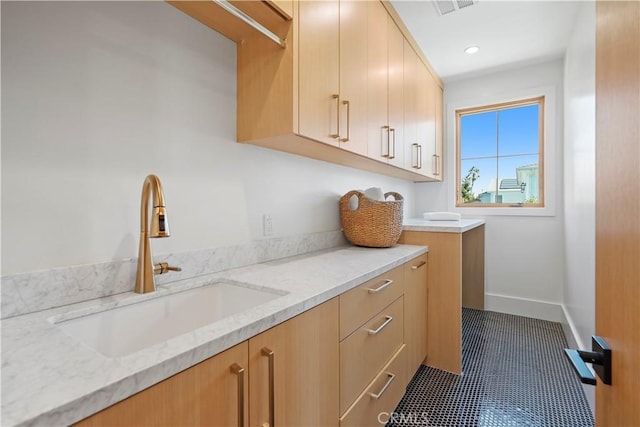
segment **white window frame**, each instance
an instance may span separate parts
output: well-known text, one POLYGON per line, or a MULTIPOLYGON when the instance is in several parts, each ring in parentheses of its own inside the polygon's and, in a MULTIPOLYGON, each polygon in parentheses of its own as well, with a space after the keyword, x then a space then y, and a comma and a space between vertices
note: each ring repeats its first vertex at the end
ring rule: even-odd
POLYGON ((446 116, 447 130, 447 148, 450 154, 447 154, 447 163, 450 174, 447 187, 448 193, 448 210, 467 216, 555 216, 557 199, 557 163, 562 157, 559 151, 558 136, 558 110, 556 92, 556 86, 547 86, 511 92, 448 103, 446 116), (540 97, 545 96, 544 121, 544 149, 543 153, 545 169, 543 178, 544 192, 544 207, 515 207, 511 206, 489 207, 456 206, 457 186, 457 180, 455 174, 458 170, 456 151, 457 147, 456 112, 458 110, 519 101, 525 99, 540 97))

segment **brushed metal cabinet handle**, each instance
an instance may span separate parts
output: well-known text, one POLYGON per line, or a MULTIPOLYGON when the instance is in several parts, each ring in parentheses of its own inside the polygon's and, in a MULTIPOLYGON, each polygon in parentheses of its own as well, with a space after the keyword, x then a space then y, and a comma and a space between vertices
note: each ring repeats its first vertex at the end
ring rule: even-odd
POLYGON ((393 154, 392 156, 390 151, 388 159, 394 159, 395 157, 396 136, 396 129, 394 128, 390 128, 389 131, 390 134, 393 133, 393 139, 392 137, 393 145, 392 143, 393 149, 393 154))
POLYGON ((376 335, 389 325, 393 320, 393 316, 385 316, 385 322, 378 327, 378 328, 374 330, 370 329, 367 329, 368 334, 371 335, 376 335))
POLYGON ((238 382, 237 386, 238 392, 238 413, 237 417, 238 421, 238 427, 244 427, 244 405, 245 407, 244 398, 244 376, 245 370, 239 364, 235 363, 230 367, 231 372, 238 377, 238 382))
POLYGON ((394 380, 396 376, 397 375, 388 372, 384 373, 388 376, 388 380, 387 381, 380 391, 376 394, 372 393, 373 392, 368 392, 368 395, 377 400, 378 399, 383 395, 394 380))
POLYGON ((388 125, 384 125, 383 127, 382 125, 382 129, 387 131, 387 148, 386 153, 388 154, 381 154, 381 157, 385 158, 389 158, 391 152, 390 145, 390 128, 388 125))
POLYGON ((382 284, 376 288, 367 288, 368 293, 373 293, 371 294, 377 293, 383 290, 392 284, 393 284, 393 280, 389 279, 383 282, 383 284, 382 284))
POLYGON ((418 169, 420 168, 419 165, 419 144, 413 142, 412 147, 415 147, 416 159, 415 165, 413 165, 413 158, 412 161, 412 168, 418 169))
POLYGON ((424 261, 422 261, 416 265, 412 265, 411 268, 412 270, 416 270, 420 268, 426 264, 426 262, 424 261))
POLYGON ((343 102, 342 100, 342 104, 346 106, 347 110, 347 127, 346 125, 347 130, 347 134, 346 138, 341 138, 340 141, 343 142, 348 142, 350 139, 350 103, 348 100, 344 100, 343 102))
POLYGON ((332 99, 336 100, 336 112, 337 110, 336 117, 336 133, 328 135, 332 138, 336 139, 340 137, 340 105, 339 94, 332 94, 332 99))
POLYGON ((268 357, 269 371, 269 427, 275 427, 275 368, 275 354, 272 350, 267 347, 263 347, 261 351, 262 355, 268 357))

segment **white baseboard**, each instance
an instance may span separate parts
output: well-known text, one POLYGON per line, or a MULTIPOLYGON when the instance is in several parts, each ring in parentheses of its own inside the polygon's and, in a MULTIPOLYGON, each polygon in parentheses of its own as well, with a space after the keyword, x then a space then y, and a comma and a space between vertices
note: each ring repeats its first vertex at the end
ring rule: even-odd
POLYGON ((493 311, 545 320, 557 322, 566 322, 566 318, 561 304, 544 301, 515 297, 497 294, 485 293, 485 310, 493 311))

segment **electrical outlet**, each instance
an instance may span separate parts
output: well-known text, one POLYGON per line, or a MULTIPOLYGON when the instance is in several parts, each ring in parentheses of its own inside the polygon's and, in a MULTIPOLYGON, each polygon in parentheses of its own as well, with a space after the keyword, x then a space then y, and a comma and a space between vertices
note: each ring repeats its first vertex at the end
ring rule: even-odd
POLYGON ((273 221, 271 214, 263 214, 263 233, 264 237, 273 236, 274 232, 273 221))

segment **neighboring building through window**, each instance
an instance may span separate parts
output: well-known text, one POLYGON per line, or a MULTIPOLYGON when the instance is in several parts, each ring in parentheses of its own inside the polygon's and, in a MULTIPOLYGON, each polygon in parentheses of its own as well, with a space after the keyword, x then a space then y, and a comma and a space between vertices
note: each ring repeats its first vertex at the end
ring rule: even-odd
POLYGON ((544 96, 512 102, 466 109, 456 110, 457 164, 456 206, 529 207, 544 207, 544 96))

